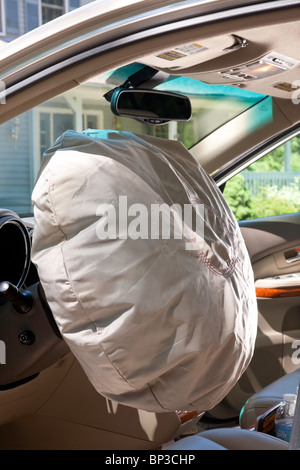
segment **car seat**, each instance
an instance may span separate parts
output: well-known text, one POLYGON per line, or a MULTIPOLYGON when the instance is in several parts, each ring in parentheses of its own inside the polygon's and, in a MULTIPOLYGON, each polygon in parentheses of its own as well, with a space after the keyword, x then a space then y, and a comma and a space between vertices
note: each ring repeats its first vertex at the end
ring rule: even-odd
POLYGON ((299 434, 300 404, 297 403, 292 433, 291 442, 286 442, 271 435, 260 432, 254 430, 258 416, 263 414, 281 401, 284 393, 296 393, 299 386, 300 376, 300 368, 292 373, 287 374, 256 393, 247 401, 240 414, 240 424, 241 428, 223 428, 206 431, 178 440, 167 446, 166 450, 281 450, 298 449, 299 445, 299 434))
POLYGON ((290 445, 286 442, 277 438, 263 433, 236 428, 221 428, 202 432, 191 436, 189 436, 174 442, 167 446, 164 450, 168 451, 179 450, 288 450, 290 445))
POLYGON ((240 414, 240 426, 244 429, 249 429, 255 426, 258 417, 277 404, 281 401, 284 393, 296 393, 300 380, 300 368, 293 372, 285 375, 262 389, 250 397, 245 404, 240 414))

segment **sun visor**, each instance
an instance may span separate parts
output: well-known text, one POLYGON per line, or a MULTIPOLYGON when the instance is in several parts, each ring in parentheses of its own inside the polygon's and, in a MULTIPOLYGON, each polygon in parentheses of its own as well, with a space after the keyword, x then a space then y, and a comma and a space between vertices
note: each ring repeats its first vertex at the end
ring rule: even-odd
POLYGON ((135 408, 158 412, 173 410, 209 410, 219 403, 235 384, 247 367, 254 351, 257 325, 257 311, 253 274, 248 254, 238 225, 219 189, 183 145, 175 141, 120 132, 91 130, 84 133, 66 132, 45 155, 43 166, 32 195, 35 221, 32 256, 49 304, 60 331, 96 390, 105 397, 135 408))

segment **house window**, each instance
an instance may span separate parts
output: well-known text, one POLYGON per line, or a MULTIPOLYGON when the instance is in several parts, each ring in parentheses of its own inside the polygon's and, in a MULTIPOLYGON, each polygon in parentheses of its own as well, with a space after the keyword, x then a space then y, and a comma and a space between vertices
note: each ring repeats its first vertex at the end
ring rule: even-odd
POLYGON ((0 35, 4 35, 5 34, 4 25, 4 12, 3 14, 4 10, 3 3, 4 3, 3 0, 0 0, 0 35))
POLYGON ((41 19, 43 24, 52 20, 64 14, 66 10, 65 9, 65 0, 46 0, 41 2, 41 19))
POLYGON ((25 10, 25 28, 26 32, 33 30, 41 24, 40 17, 40 13, 39 4, 38 0, 28 0, 26 1, 25 10))
POLYGON ((73 10, 81 6, 80 4, 80 0, 69 0, 69 11, 73 10))
POLYGON ((102 113, 96 113, 92 111, 84 111, 82 116, 83 120, 83 129, 98 129, 102 127, 103 125, 103 118, 102 113))
POLYGON ((5 9, 6 29, 6 33, 18 33, 19 31, 19 16, 18 1, 16 0, 5 0, 5 9))
MULTIPOLYGON (((76 123, 75 114, 66 108, 58 108, 42 107, 38 109, 38 122, 39 134, 38 143, 38 154, 37 156, 38 164, 40 164, 40 159, 45 151, 49 149, 54 143, 56 139, 66 131, 72 129, 76 130, 75 121, 76 123)), ((103 127, 103 114, 101 111, 87 110, 82 111, 82 128, 85 129, 90 128, 97 129, 103 127)))
POLYGON ((39 144, 40 156, 42 156, 45 151, 51 147, 57 138, 67 130, 74 128, 74 114, 66 109, 59 109, 51 110, 46 109, 44 110, 39 110, 39 123, 40 127, 39 138, 39 144))
MULTIPOLYGON (((27 32, 62 15, 69 11, 73 10, 81 6, 81 0, 26 0, 25 13, 25 27, 27 32)), ((10 2, 13 0, 8 0, 6 1, 10 2)))

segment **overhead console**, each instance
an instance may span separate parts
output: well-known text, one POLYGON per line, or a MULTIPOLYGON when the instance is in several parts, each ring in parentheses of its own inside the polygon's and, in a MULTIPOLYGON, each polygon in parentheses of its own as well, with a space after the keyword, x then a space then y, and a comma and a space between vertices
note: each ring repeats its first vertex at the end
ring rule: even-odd
POLYGON ((35 269, 31 262, 31 230, 18 215, 10 211, 0 209, 0 254, 1 258, 0 269, 0 340, 1 344, 0 359, 0 391, 17 386, 18 384, 31 379, 42 370, 56 361, 69 350, 66 343, 62 340, 44 296, 35 269))
POLYGON ((226 33, 211 37, 204 37, 188 43, 180 44, 172 49, 167 49, 143 58, 143 63, 156 68, 172 75, 182 75, 189 76, 211 84, 222 84, 246 88, 252 91, 281 98, 290 99, 300 95, 299 71, 300 67, 300 54, 297 44, 297 31, 300 27, 300 23, 291 25, 287 20, 286 22, 260 27, 235 31, 230 34, 226 33), (295 47, 291 49, 292 37, 295 36, 295 47))
POLYGON ((215 83, 244 84, 245 82, 270 77, 285 72, 287 72, 298 66, 300 62, 296 59, 285 56, 277 52, 271 52, 259 58, 239 66, 235 66, 215 72, 215 83))

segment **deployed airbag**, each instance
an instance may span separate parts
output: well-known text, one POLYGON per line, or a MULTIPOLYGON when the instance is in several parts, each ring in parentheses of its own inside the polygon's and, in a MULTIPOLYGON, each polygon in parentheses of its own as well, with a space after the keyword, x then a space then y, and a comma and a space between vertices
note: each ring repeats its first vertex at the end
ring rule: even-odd
POLYGON ((156 412, 182 409, 204 411, 212 408, 230 391, 248 365, 253 353, 257 324, 257 311, 253 275, 247 251, 237 223, 217 186, 180 142, 114 131, 87 131, 83 134, 67 130, 45 155, 41 171, 32 195, 35 221, 32 256, 54 317, 63 337, 78 360, 96 390, 105 397, 133 407, 156 412))

